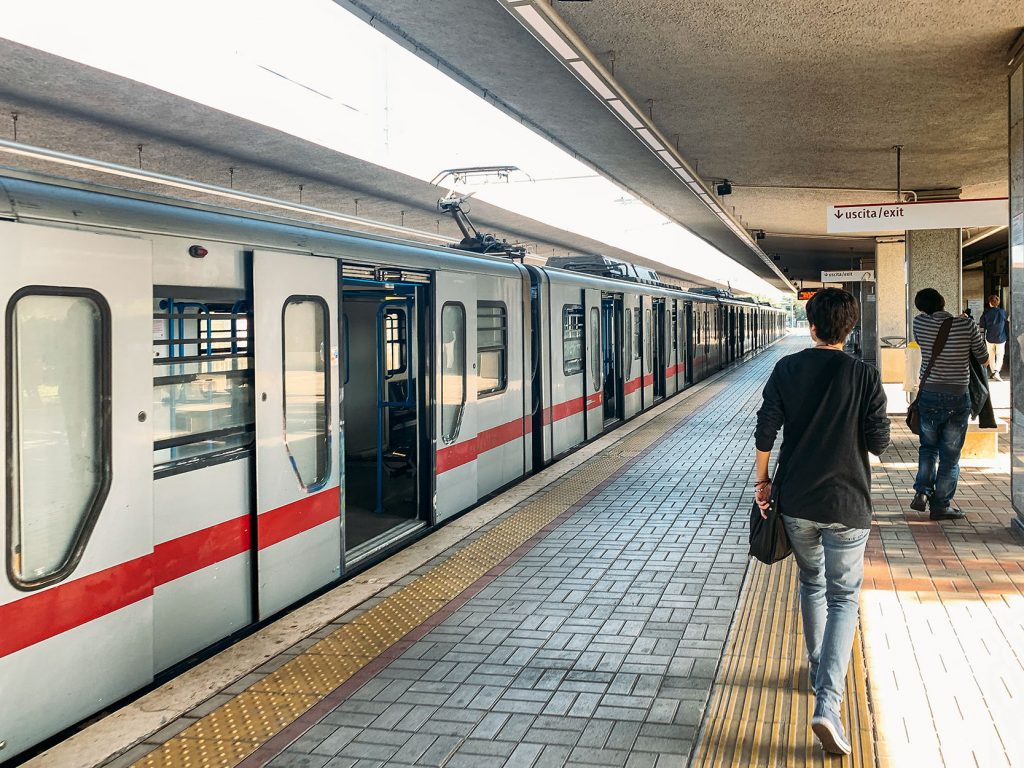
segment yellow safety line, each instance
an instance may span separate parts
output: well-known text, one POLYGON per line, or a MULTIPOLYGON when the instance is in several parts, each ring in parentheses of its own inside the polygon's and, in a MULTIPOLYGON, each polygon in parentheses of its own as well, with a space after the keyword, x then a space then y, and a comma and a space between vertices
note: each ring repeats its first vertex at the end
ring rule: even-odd
POLYGON ((733 766, 773 768, 811 766, 818 768, 875 768, 876 760, 863 655, 858 632, 847 678, 848 693, 841 717, 855 751, 848 759, 825 754, 815 742, 809 726, 814 699, 807 683, 806 652, 803 645, 795 562, 791 558, 772 567, 753 562, 746 580, 734 624, 727 642, 724 661, 717 675, 692 765, 696 768, 733 766))
POLYGON ((437 566, 342 627, 133 764, 132 768, 233 768, 402 637, 434 614, 571 506, 679 424, 697 406, 710 397, 712 391, 706 387, 669 409, 662 417, 645 424, 561 480, 558 485, 539 493, 532 501, 437 566))

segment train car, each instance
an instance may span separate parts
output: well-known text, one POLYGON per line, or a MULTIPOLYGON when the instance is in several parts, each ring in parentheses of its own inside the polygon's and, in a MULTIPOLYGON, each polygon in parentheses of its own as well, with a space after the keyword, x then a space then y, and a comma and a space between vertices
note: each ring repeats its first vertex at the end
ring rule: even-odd
POLYGON ((165 670, 358 570, 571 450, 725 366, 723 300, 659 286, 538 267, 308 223, 13 173, 0 178, 0 301, 5 313, 0 390, 5 434, 2 549, 7 571, 0 587, 0 682, 11 695, 0 698, 0 739, 7 759, 145 686, 165 670))

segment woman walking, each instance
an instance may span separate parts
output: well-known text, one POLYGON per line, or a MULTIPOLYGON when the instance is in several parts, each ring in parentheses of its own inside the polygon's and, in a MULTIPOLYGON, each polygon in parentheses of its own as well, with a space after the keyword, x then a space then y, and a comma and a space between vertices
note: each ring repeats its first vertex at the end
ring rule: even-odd
POLYGON ((843 344, 860 316, 856 299, 844 290, 829 288, 817 292, 805 306, 814 347, 780 359, 763 391, 764 401, 757 418, 755 499, 763 510, 774 497, 790 540, 799 570, 801 614, 809 661, 810 682, 816 698, 811 727, 826 751, 843 755, 852 751, 839 717, 857 621, 864 555, 872 514, 868 452, 880 455, 889 443, 890 428, 879 370, 844 353, 843 344), (769 476, 770 454, 780 427, 784 434, 774 486, 769 476))

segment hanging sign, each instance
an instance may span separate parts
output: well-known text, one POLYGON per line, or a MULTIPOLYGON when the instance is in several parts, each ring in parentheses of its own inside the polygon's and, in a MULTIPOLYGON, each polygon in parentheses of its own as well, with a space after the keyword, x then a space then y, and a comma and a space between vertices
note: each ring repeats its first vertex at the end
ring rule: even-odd
POLYGON ((1009 217, 1008 198, 989 198, 969 200, 948 200, 862 205, 829 205, 827 216, 827 233, 874 232, 958 228, 1007 225, 1009 217))
POLYGON ((875 279, 873 270, 846 270, 842 271, 821 271, 821 282, 826 283, 867 282, 874 282, 875 279))

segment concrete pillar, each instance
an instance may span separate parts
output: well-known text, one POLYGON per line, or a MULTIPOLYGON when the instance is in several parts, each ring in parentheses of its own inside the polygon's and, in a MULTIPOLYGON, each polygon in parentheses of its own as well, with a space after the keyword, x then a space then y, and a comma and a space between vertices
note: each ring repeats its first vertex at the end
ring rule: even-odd
POLYGON ((1009 309, 1011 331, 1006 350, 1009 358, 1012 390, 1011 497, 1016 514, 1013 519, 1015 529, 1024 535, 1024 423, 1024 361, 1022 357, 1024 337, 1024 33, 1018 39, 1012 54, 1009 70, 1009 189, 1010 215, 1009 228, 1011 305, 1009 309))
POLYGON ((962 236, 960 228, 948 229, 907 231, 906 244, 908 267, 908 323, 917 312, 913 305, 913 298, 919 290, 930 287, 939 291, 945 299, 947 311, 956 316, 962 309, 962 236))
POLYGON ((893 238, 877 238, 875 251, 876 295, 876 319, 879 350, 877 358, 883 382, 888 383, 902 382, 904 374, 904 353, 902 349, 887 348, 881 340, 885 337, 898 337, 907 338, 907 282, 905 241, 903 237, 893 238))

